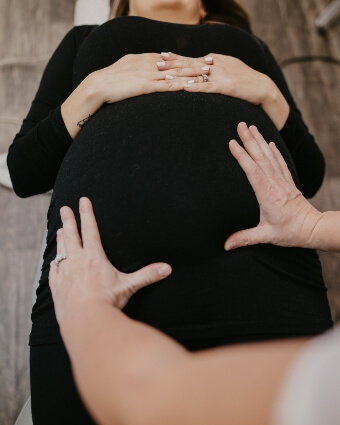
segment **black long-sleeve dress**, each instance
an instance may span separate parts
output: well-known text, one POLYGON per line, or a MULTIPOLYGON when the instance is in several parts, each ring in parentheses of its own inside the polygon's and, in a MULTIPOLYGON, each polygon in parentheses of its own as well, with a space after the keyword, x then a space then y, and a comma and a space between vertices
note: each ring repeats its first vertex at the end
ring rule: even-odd
POLYGON ((134 296, 125 309, 128 315, 157 327, 192 349, 208 347, 233 341, 316 334, 330 327, 332 323, 319 261, 315 251, 262 245, 242 248, 228 253, 223 250, 223 242, 232 232, 257 225, 259 218, 259 207, 254 194, 243 172, 229 151, 228 140, 237 137, 236 126, 241 121, 257 125, 267 140, 275 142, 285 158, 296 182, 306 196, 312 196, 321 185, 324 173, 324 161, 321 152, 304 124, 280 70, 265 44, 249 34, 230 25, 183 25, 166 23, 135 17, 125 17, 110 21, 99 27, 86 26, 75 28, 66 36, 48 64, 32 107, 9 151, 8 163, 14 187, 19 196, 28 196, 55 188, 48 214, 48 235, 41 280, 32 314, 33 325, 30 340, 32 346, 61 342, 48 283, 49 264, 56 255, 55 233, 60 226, 59 207, 69 205, 77 214, 79 197, 87 196, 92 200, 104 247, 110 261, 121 271, 130 272, 154 261, 165 261, 172 265, 173 273, 167 280, 143 289, 134 296), (92 71, 106 67, 128 53, 171 51, 186 56, 198 57, 213 52, 237 57, 253 68, 270 76, 290 103, 290 114, 284 127, 280 133, 262 109, 247 102, 224 95, 182 92, 149 94, 102 106, 72 142, 61 118, 60 105, 80 82, 92 71))

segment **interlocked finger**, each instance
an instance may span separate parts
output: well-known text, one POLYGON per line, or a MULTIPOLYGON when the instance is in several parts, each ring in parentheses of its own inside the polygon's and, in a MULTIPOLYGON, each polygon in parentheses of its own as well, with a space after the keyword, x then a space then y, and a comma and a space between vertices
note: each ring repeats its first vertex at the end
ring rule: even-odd
POLYGON ((160 71, 157 77, 160 79, 164 78, 167 76, 171 76, 175 78, 184 77, 188 77, 188 78, 192 77, 194 78, 200 76, 203 74, 209 75, 210 73, 210 67, 208 66, 204 66, 202 67, 192 67, 180 68, 176 68, 165 70, 160 71))
POLYGON ((203 57, 199 58, 190 58, 173 53, 169 52, 162 52, 161 55, 161 60, 164 61, 168 62, 178 60, 184 61, 188 61, 189 60, 207 64, 211 64, 210 65, 214 63, 214 54, 211 55, 209 54, 203 57))
POLYGON ((210 77, 205 73, 200 74, 202 75, 196 77, 193 79, 191 79, 186 82, 187 84, 202 83, 206 83, 210 81, 210 77))
POLYGON ((206 66, 204 60, 201 59, 187 58, 184 60, 180 60, 164 61, 162 60, 157 62, 157 67, 162 70, 165 70, 179 68, 201 68, 205 66, 206 66))
POLYGON ((203 77, 203 74, 199 75, 200 76, 182 77, 175 77, 171 75, 167 74, 165 76, 165 81, 169 81, 179 83, 183 85, 189 84, 200 83, 208 82, 209 81, 209 77, 205 74, 204 73, 205 77, 203 77))

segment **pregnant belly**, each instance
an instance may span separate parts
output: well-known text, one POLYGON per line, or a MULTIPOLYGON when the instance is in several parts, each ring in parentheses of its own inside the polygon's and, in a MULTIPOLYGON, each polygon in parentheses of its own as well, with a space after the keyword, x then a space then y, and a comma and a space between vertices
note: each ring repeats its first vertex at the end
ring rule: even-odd
MULTIPOLYGON (((289 163, 290 158, 276 129, 261 109, 242 101, 224 96, 187 93, 182 92, 142 96, 104 107, 89 121, 71 146, 61 167, 55 186, 49 213, 49 232, 44 267, 55 257, 55 232, 61 226, 59 212, 60 206, 69 205, 75 212, 79 225, 78 202, 80 197, 87 196, 92 200, 104 248, 111 262, 121 271, 129 272, 155 261, 166 261, 173 266, 173 274, 161 283, 144 288, 130 300, 125 310, 128 315, 157 327, 177 339, 183 341, 194 338, 210 340, 205 346, 213 345, 211 337, 225 338, 227 334, 281 333, 282 323, 288 324, 289 332, 309 332, 311 328, 298 328, 296 324, 314 324, 315 318, 329 315, 320 266, 316 254, 310 251, 261 245, 247 247, 226 253, 222 243, 231 232, 258 224, 259 215, 258 205, 253 192, 242 170, 229 152, 228 141, 237 136, 236 127, 241 120, 257 125, 268 140, 276 142, 289 163)), ((51 308, 48 284, 44 279, 39 292, 33 319, 46 323, 45 313, 51 308)))
POLYGON ((180 92, 142 96, 103 107, 84 128, 72 145, 61 167, 54 191, 54 207, 58 209, 62 205, 68 205, 77 211, 77 202, 81 196, 88 196, 93 202, 104 246, 112 262, 123 270, 134 264, 162 260, 180 262, 215 255, 223 250, 223 242, 231 232, 257 224, 259 217, 257 201, 243 172, 229 152, 228 143, 231 138, 237 137, 236 126, 243 119, 249 124, 256 124, 266 137, 282 146, 282 142, 273 124, 261 109, 250 104, 227 96, 196 94, 180 92))

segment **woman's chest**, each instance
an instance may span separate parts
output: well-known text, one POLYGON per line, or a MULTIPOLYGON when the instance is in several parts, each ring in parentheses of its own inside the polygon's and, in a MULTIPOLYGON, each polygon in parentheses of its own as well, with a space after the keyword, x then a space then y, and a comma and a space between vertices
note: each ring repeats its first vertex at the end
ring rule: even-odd
POLYGON ((251 35, 233 26, 224 24, 194 25, 186 25, 166 23, 137 17, 122 17, 110 21, 98 27, 83 43, 76 58, 74 69, 74 85, 76 86, 88 75, 94 71, 111 65, 127 54, 158 53, 170 51, 183 56, 194 57, 200 57, 211 53, 215 53, 237 57, 251 67, 261 72, 266 72, 265 62, 261 46, 251 35))

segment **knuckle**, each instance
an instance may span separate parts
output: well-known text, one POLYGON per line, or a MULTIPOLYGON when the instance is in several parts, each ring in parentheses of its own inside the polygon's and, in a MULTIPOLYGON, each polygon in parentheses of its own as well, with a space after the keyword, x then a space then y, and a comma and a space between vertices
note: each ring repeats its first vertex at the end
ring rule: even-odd
POLYGON ((147 269, 143 280, 146 285, 152 284, 156 280, 155 278, 155 274, 152 268, 151 267, 147 269))
POLYGON ((264 162, 268 161, 268 159, 266 155, 263 151, 262 151, 258 153, 257 160, 260 162, 264 162))
POLYGON ((175 83, 171 80, 166 80, 164 81, 166 90, 170 91, 174 90, 175 86, 175 83))
POLYGON ((262 176, 262 169, 256 164, 254 164, 253 167, 252 171, 251 169, 252 174, 256 177, 262 176))

